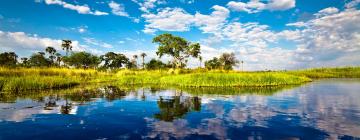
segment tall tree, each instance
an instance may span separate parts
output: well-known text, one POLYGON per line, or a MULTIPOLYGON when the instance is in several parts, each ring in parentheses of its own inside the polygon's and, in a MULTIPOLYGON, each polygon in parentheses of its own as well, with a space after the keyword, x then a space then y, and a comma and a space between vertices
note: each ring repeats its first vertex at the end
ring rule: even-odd
POLYGON ((62 65, 61 64, 62 59, 62 55, 60 53, 56 53, 55 55, 56 57, 56 61, 58 66, 62 65))
POLYGON ((223 67, 223 69, 228 70, 234 69, 233 68, 233 66, 236 66, 239 62, 236 58, 234 53, 224 53, 220 56, 219 60, 221 63, 223 67))
POLYGON ((72 41, 70 40, 62 40, 62 44, 61 45, 62 49, 66 51, 66 55, 68 56, 69 51, 71 51, 73 46, 72 45, 72 41))
POLYGON ((200 56, 198 57, 199 61, 199 68, 203 67, 202 66, 202 57, 200 56))
POLYGON ((5 53, 1 53, 0 56, 0 66, 16 66, 17 62, 17 60, 18 56, 13 52, 3 52, 5 53))
POLYGON ((49 58, 53 64, 56 62, 54 61, 56 57, 55 55, 56 51, 56 49, 50 46, 46 48, 45 51, 49 54, 49 58))
POLYGON ((183 38, 176 36, 172 36, 174 35, 166 33, 156 37, 153 39, 153 43, 158 43, 159 45, 158 50, 156 53, 160 58, 165 54, 170 56, 173 57, 173 63, 174 61, 176 67, 179 68, 185 64, 185 60, 189 57, 197 57, 200 53, 200 44, 198 43, 192 44, 183 38))
POLYGON ((51 63, 51 61, 46 58, 45 57, 45 53, 43 52, 37 52, 39 53, 35 53, 30 57, 29 62, 29 63, 31 66, 42 67, 48 67, 51 63))
POLYGON ((137 67, 137 63, 138 55, 133 55, 133 62, 132 62, 134 65, 136 69, 137 67))
POLYGON ((22 58, 21 59, 23 67, 24 66, 28 66, 28 58, 24 57, 22 58))
POLYGON ((69 56, 64 58, 64 62, 68 64, 69 66, 73 66, 77 68, 87 68, 91 67, 92 68, 96 68, 100 62, 100 59, 96 56, 86 52, 76 52, 78 53, 73 53, 69 56))
POLYGON ((104 63, 104 67, 106 68, 110 68, 112 69, 116 68, 120 68, 129 63, 129 59, 123 54, 118 53, 120 54, 118 54, 113 52, 109 52, 104 55, 103 55, 100 57, 101 59, 104 63))
POLYGON ((214 57, 213 59, 206 61, 205 62, 205 68, 210 69, 220 69, 221 67, 221 63, 217 57, 214 57))
POLYGON ((166 64, 159 60, 153 59, 151 59, 146 65, 146 69, 152 70, 157 69, 162 69, 166 67, 166 64))
POLYGON ((141 53, 141 55, 140 55, 142 58, 142 66, 144 70, 145 68, 145 63, 144 58, 148 55, 145 53, 141 53))

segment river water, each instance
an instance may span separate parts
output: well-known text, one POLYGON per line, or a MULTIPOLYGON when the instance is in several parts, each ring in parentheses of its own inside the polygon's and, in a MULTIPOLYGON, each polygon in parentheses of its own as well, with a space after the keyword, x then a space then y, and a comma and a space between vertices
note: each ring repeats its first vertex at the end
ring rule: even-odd
POLYGON ((108 85, 95 86, 90 88, 82 87, 68 90, 21 93, 17 96, 11 96, 7 94, 0 95, 0 140, 33 139, 39 140, 44 139, 60 140, 67 139, 99 139, 103 140, 116 139, 254 139, 360 139, 360 79, 329 79, 316 81, 302 85, 289 87, 263 88, 202 88, 198 89, 186 88, 156 88, 152 87, 136 88, 124 88, 108 85))

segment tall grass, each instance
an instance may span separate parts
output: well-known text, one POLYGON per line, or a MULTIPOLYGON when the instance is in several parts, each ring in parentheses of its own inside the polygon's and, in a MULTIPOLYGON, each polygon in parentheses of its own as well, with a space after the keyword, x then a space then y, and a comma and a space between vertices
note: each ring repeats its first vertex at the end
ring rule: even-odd
POLYGON ((298 70, 286 72, 287 73, 289 74, 301 76, 305 76, 311 78, 360 78, 360 67, 339 67, 335 68, 317 68, 301 70, 298 70))
POLYGON ((270 86, 285 85, 302 84, 300 83, 311 81, 309 78, 301 76, 297 76, 281 73, 241 73, 230 71, 230 72, 208 71, 210 72, 193 72, 191 73, 187 72, 184 74, 181 73, 177 74, 171 74, 165 71, 130 71, 132 72, 124 71, 120 71, 116 74, 119 78, 119 83, 126 85, 144 84, 163 85, 173 86, 192 87, 233 87, 256 86, 270 86))
POLYGON ((309 78, 279 73, 221 73, 197 73, 195 74, 190 74, 171 76, 162 77, 160 80, 160 84, 173 85, 189 87, 246 87, 250 86, 257 87, 269 86, 288 85, 300 84, 302 83, 312 81, 309 78))
POLYGON ((27 90, 34 90, 67 88, 84 83, 97 82, 105 79, 111 76, 110 74, 93 70, 72 69, 60 68, 8 68, 0 67, 0 91, 13 91, 17 92, 27 90))
POLYGON ((87 84, 107 82, 114 82, 120 85, 142 85, 155 85, 168 86, 191 87, 261 87, 287 85, 295 85, 311 81, 311 78, 360 78, 360 67, 330 68, 324 68, 300 70, 295 71, 277 72, 246 72, 232 71, 214 70, 210 71, 203 69, 198 69, 192 70, 188 69, 152 70, 119 70, 115 72, 102 72, 94 70, 59 68, 8 68, 0 67, 0 91, 14 91, 35 90, 59 88, 66 88, 81 84, 87 84))

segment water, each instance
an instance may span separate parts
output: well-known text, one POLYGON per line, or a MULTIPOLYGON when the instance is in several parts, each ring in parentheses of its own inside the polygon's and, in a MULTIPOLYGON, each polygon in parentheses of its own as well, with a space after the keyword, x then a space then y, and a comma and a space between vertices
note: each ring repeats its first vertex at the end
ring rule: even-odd
POLYGON ((216 88, 206 89, 142 88, 126 89, 110 86, 103 86, 91 88, 83 88, 61 91, 36 92, 17 97, 0 95, 0 140, 33 139, 92 139, 203 139, 360 139, 360 80, 348 79, 337 79, 335 80, 321 80, 295 87, 244 89, 233 88, 229 89, 222 89, 216 88))

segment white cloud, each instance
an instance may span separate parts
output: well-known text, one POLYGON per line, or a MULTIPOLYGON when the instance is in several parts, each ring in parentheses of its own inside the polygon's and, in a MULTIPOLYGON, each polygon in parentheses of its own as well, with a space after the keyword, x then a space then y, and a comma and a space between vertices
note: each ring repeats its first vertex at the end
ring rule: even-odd
POLYGON ((139 10, 140 9, 142 11, 147 13, 151 11, 150 10, 154 9, 157 6, 155 5, 162 4, 166 3, 166 1, 164 0, 142 0, 138 1, 140 0, 131 0, 140 6, 139 10), (143 2, 139 2, 141 1, 142 1, 143 2))
POLYGON ((81 27, 77 27, 79 28, 77 29, 79 33, 83 33, 87 32, 87 28, 89 27, 86 26, 79 26, 81 27))
POLYGON ((225 23, 227 18, 229 14, 229 10, 220 6, 216 5, 211 8, 214 10, 210 15, 205 15, 198 13, 194 15, 188 13, 184 10, 180 8, 165 8, 160 10, 157 14, 147 13, 142 15, 142 16, 148 24, 145 25, 143 32, 148 33, 153 33, 158 30, 169 31, 189 31, 191 26, 198 26, 205 33, 214 33, 221 28, 221 25, 225 23))
POLYGON ((210 15, 205 15, 198 13, 195 14, 194 19, 194 23, 195 25, 200 27, 201 30, 205 33, 212 33, 216 34, 226 22, 226 20, 229 16, 230 11, 226 8, 221 6, 216 5, 211 8, 214 10, 210 15))
MULTIPOLYGON (((1 50, 4 51, 14 51, 18 53, 24 54, 28 54, 33 52, 42 51, 47 47, 50 46, 54 47, 56 50, 60 51, 63 49, 59 46, 61 46, 62 40, 53 39, 49 38, 45 38, 34 35, 27 34, 23 32, 6 32, 0 31, 0 38, 1 50)), ((73 47, 73 51, 83 51, 87 50, 89 51, 87 46, 83 45, 82 45, 77 41, 73 41, 72 43, 73 47)))
POLYGON ((112 1, 108 4, 109 6, 112 10, 112 13, 119 16, 123 16, 127 17, 129 16, 127 12, 125 10, 124 6, 121 4, 119 4, 113 1, 112 1))
POLYGON ((143 14, 142 17, 145 18, 145 22, 150 23, 145 25, 145 29, 143 31, 146 33, 152 33, 158 30, 171 31, 187 31, 191 28, 188 27, 193 23, 193 15, 188 14, 187 12, 180 8, 165 8, 160 11, 156 14, 143 14))
POLYGON ((93 14, 99 16, 106 15, 110 15, 106 12, 104 12, 96 10, 93 14))
POLYGON ((288 69, 313 67, 332 66, 360 65, 360 25, 356 24, 360 22, 360 11, 355 9, 346 9, 341 12, 333 8, 327 8, 316 13, 317 17, 308 21, 286 24, 289 26, 299 27, 294 30, 285 30, 277 32, 271 31, 268 26, 257 23, 250 23, 230 22, 224 25, 219 32, 220 37, 211 37, 207 40, 202 40, 202 46, 206 46, 206 50, 202 50, 207 57, 217 56, 224 52, 235 52, 238 59, 246 61, 245 69, 250 70, 279 69, 288 69), (220 49, 211 47, 214 40, 217 42, 231 41, 230 47, 220 49), (279 46, 277 41, 283 39, 288 40, 294 43, 295 49, 290 48, 285 50, 285 46, 279 46))
POLYGON ((86 43, 90 45, 92 45, 101 47, 106 48, 113 48, 113 46, 111 44, 105 43, 101 41, 97 40, 94 38, 83 38, 83 39, 85 42, 86 43))
POLYGON ((348 8, 353 8, 357 6, 360 2, 360 0, 353 0, 345 4, 345 7, 348 8))
POLYGON ((80 14, 85 14, 98 15, 96 16, 103 15, 108 15, 108 13, 99 11, 97 9, 94 13, 94 11, 91 11, 90 7, 86 5, 76 5, 64 2, 65 1, 59 0, 45 0, 45 3, 48 5, 60 5, 64 8, 74 10, 78 12, 80 14))
POLYGON ((259 0, 250 0, 249 2, 243 3, 245 2, 240 2, 230 1, 227 5, 231 10, 236 11, 243 11, 249 13, 255 13, 260 12, 264 10, 268 10, 272 11, 283 10, 291 9, 291 8, 295 7, 295 0, 270 0, 270 1, 266 3, 262 2, 259 0))
POLYGON ((338 9, 334 7, 329 7, 327 8, 326 8, 322 10, 321 9, 318 13, 314 14, 318 17, 325 16, 337 13, 339 12, 339 9, 338 9))
POLYGON ((242 2, 240 2, 230 1, 227 5, 231 10, 238 11, 243 11, 249 13, 254 13, 259 12, 265 9, 266 4, 263 3, 257 0, 252 0, 246 3, 242 2))
POLYGON ((294 0, 269 0, 271 1, 267 4, 266 9, 273 10, 271 11, 280 10, 285 10, 290 9, 295 7, 296 1, 294 0))

